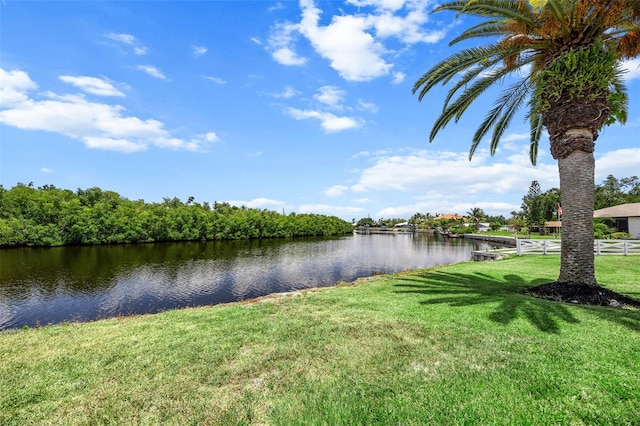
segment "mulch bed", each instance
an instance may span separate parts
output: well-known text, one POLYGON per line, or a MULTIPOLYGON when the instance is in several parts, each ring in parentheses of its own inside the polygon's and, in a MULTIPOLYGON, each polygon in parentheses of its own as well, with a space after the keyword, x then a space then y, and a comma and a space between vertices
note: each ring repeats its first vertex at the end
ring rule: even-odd
POLYGON ((552 282, 529 288, 526 293, 545 299, 577 304, 603 306, 616 306, 625 305, 640 308, 640 301, 601 287, 592 287, 580 284, 563 282, 552 282))

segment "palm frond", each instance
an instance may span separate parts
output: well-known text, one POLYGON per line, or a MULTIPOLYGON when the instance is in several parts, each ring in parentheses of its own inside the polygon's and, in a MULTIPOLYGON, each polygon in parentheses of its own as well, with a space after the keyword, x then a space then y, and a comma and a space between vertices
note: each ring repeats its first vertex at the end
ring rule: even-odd
POLYGON ((524 100, 526 99, 530 89, 530 80, 529 75, 513 85, 502 93, 495 103, 495 107, 489 112, 482 123, 478 128, 473 137, 469 157, 471 159, 482 139, 491 128, 495 128, 491 143, 491 154, 493 155, 499 143, 499 139, 524 100))
POLYGON ((457 122, 467 109, 473 102, 478 97, 498 80, 504 76, 502 69, 500 72, 488 74, 484 77, 477 80, 460 95, 454 102, 447 106, 436 120, 430 134, 430 140, 432 141, 440 130, 444 128, 454 117, 457 122))
POLYGON ((537 113, 533 113, 529 116, 531 129, 530 132, 530 147, 529 154, 532 165, 536 165, 540 138, 541 138, 543 127, 542 120, 542 116, 537 113))
POLYGON ((503 59, 499 58, 494 58, 493 60, 489 60, 482 66, 478 66, 468 70, 448 92, 444 102, 444 109, 448 106, 450 101, 459 89, 467 85, 475 78, 482 73, 485 72, 503 59))
POLYGON ((443 11, 455 11, 459 14, 474 15, 484 17, 494 16, 497 17, 513 19, 533 24, 534 20, 531 11, 527 8, 521 8, 517 1, 507 0, 465 0, 460 1, 455 1, 442 4, 433 9, 432 13, 443 11))
POLYGON ((491 155, 494 155, 502 136, 522 104, 527 97, 531 90, 531 86, 528 78, 524 78, 521 82, 516 83, 506 90, 507 100, 504 104, 504 112, 494 127, 494 130, 490 146, 490 151, 491 155))
POLYGON ((477 25, 466 30, 460 35, 449 42, 449 45, 452 46, 462 41, 467 40, 471 38, 481 37, 502 36, 504 35, 504 28, 505 20, 493 20, 491 21, 483 22, 477 25))
POLYGON ((616 121, 625 124, 628 116, 628 95, 626 87, 624 83, 624 72, 619 63, 614 71, 614 76, 611 82, 611 95, 610 100, 612 111, 610 121, 616 121))
POLYGON ((465 69, 487 60, 501 51, 495 44, 487 46, 469 48, 455 54, 439 63, 418 79, 414 85, 412 92, 415 94, 420 89, 418 100, 422 100, 426 93, 436 85, 441 82, 445 83, 465 69))
MULTIPOLYGON (((445 98, 443 109, 433 125, 430 134, 430 141, 452 120, 458 121, 474 101, 506 76, 525 65, 531 64, 532 68, 525 77, 501 92, 494 105, 477 129, 473 137, 469 157, 471 158, 482 140, 492 130, 490 150, 493 155, 504 133, 527 99, 529 100, 526 117, 530 122, 530 146, 529 153, 532 164, 536 163, 540 139, 544 128, 543 119, 542 99, 538 99, 538 90, 554 89, 555 85, 547 87, 542 77, 559 58, 564 58, 568 53, 585 51, 600 43, 616 58, 628 59, 640 55, 640 0, 605 0, 601 2, 590 0, 547 0, 540 9, 535 9, 523 0, 452 0, 434 7, 433 12, 452 11, 460 15, 480 16, 481 22, 465 30, 451 41, 450 45, 478 38, 495 37, 498 41, 465 49, 440 62, 428 71, 414 84, 413 91, 421 101, 431 89, 440 83, 444 85, 455 79, 445 98)), ((620 70, 616 69, 616 76, 612 81, 604 63, 604 72, 608 77, 596 81, 606 81, 610 85, 608 101, 611 111, 608 123, 618 121, 624 123, 627 114, 628 98, 620 70)), ((563 81, 571 81, 570 77, 564 77, 559 84, 563 81)))
POLYGON ((549 0, 545 6, 553 15, 560 24, 565 37, 570 34, 570 30, 567 26, 567 24, 565 20, 567 12, 562 6, 562 0, 549 0))

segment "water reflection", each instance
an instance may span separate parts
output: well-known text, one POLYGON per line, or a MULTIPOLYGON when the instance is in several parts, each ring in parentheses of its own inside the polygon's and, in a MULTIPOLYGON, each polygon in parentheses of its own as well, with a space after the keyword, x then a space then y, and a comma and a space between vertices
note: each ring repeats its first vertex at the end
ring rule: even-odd
POLYGON ((396 272, 401 270, 421 268, 469 259, 473 244, 459 239, 439 239, 428 235, 393 234, 389 235, 359 235, 330 239, 270 240, 210 242, 4 250, 0 251, 0 329, 68 321, 79 321, 141 313, 150 313, 173 308, 222 303, 304 288, 330 286, 341 280, 349 281, 378 272, 396 272))

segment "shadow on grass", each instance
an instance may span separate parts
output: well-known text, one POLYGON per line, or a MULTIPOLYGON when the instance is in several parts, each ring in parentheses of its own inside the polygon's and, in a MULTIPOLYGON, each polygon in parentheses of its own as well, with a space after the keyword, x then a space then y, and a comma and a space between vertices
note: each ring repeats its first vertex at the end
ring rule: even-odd
POLYGON ((515 274, 507 274, 500 279, 480 273, 467 274, 438 271, 429 271, 399 278, 396 293, 424 294, 429 299, 419 302, 424 305, 446 304, 452 307, 463 307, 498 302, 499 304, 489 316, 489 320, 506 325, 520 317, 526 318, 531 324, 543 332, 558 333, 562 323, 579 323, 569 306, 579 307, 605 320, 613 321, 640 333, 640 310, 636 310, 582 305, 573 305, 545 300, 524 294, 524 290, 549 281, 542 279, 527 281, 515 274))

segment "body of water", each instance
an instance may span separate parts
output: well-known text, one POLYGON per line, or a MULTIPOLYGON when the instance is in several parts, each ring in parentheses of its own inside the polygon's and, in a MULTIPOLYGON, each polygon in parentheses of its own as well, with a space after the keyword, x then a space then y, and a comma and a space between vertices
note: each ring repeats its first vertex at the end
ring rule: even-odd
POLYGON ((278 292, 287 292, 306 288, 331 286, 340 281, 350 281, 382 272, 389 273, 469 260, 472 250, 479 248, 477 244, 461 239, 438 238, 432 235, 390 234, 386 235, 356 235, 337 238, 330 238, 195 242, 105 246, 7 249, 0 250, 0 330, 68 321, 86 321, 123 315, 151 313, 181 307, 207 305, 243 300, 278 292))

